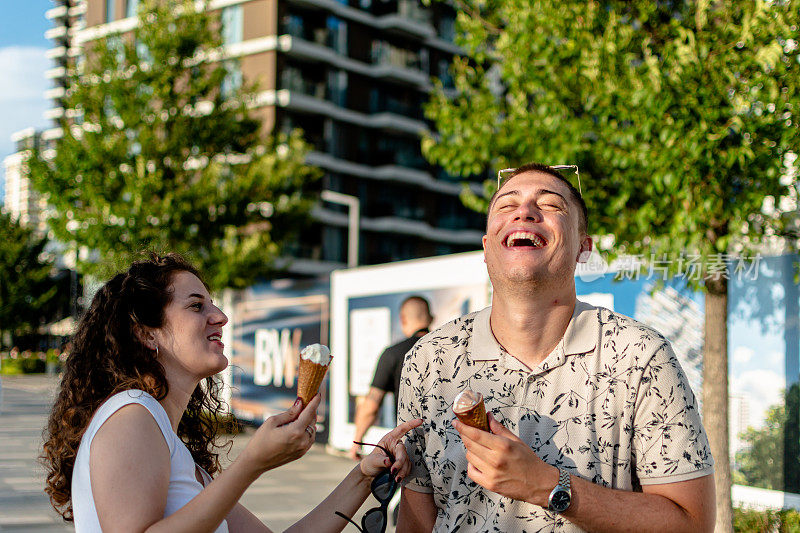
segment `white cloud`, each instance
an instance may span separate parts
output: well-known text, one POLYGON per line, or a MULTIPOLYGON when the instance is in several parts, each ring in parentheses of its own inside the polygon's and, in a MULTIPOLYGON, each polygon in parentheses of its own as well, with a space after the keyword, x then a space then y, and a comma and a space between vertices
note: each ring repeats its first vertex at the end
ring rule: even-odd
POLYGON ((42 91, 47 87, 47 81, 44 76, 44 72, 51 66, 51 61, 45 57, 47 48, 12 46, 0 48, 0 74, 6 82, 0 85, 0 102, 26 100, 33 98, 38 99, 43 99, 42 91))
POLYGON ((52 84, 44 77, 45 71, 51 67, 51 62, 45 56, 47 48, 11 46, 0 48, 0 121, 0 189, 4 188, 4 168, 1 161, 14 151, 14 144, 10 138, 13 133, 28 127, 42 128, 49 125, 42 115, 50 106, 43 94, 52 84))
POLYGON ((771 351, 768 356, 767 360, 770 366, 774 368, 783 368, 784 363, 785 365, 786 357, 783 352, 775 351, 771 351))
POLYGON ((735 363, 744 364, 748 363, 751 359, 755 352, 750 348, 743 346, 739 346, 734 350, 733 357, 735 363))
POLYGON ((748 404, 750 411, 750 419, 754 427, 762 427, 767 411, 771 406, 783 402, 782 393, 786 386, 785 377, 777 372, 763 369, 757 369, 744 372, 737 376, 732 376, 730 387, 730 394, 743 397, 748 404))

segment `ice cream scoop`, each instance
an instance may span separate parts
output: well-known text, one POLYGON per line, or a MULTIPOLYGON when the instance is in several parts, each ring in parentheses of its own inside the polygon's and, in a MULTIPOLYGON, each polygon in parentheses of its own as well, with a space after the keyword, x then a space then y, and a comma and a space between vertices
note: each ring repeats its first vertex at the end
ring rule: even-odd
POLYGON ((454 413, 460 421, 472 427, 489 432, 489 427, 483 397, 480 393, 467 389, 458 394, 455 399, 453 405, 453 409, 454 413))
POLYGON ((298 377, 298 390, 297 394, 303 403, 303 406, 307 405, 317 393, 328 369, 332 358, 329 348, 321 344, 313 344, 306 347, 301 351, 299 364, 298 377))

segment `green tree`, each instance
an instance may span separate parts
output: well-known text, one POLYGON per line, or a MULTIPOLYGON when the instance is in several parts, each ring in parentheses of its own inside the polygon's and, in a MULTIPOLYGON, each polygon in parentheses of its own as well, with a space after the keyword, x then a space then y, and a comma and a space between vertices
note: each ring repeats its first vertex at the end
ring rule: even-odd
POLYGON ((82 60, 71 73, 66 102, 67 118, 54 150, 37 152, 30 162, 30 178, 52 207, 51 225, 58 240, 97 252, 101 259, 79 264, 83 273, 106 275, 108 270, 129 262, 142 249, 178 251, 191 258, 206 275, 213 288, 249 286, 255 278, 269 273, 285 244, 305 222, 314 199, 306 190, 319 173, 303 163, 308 148, 298 132, 277 137, 266 136, 261 123, 252 113, 255 85, 236 86, 232 59, 226 57, 220 36, 220 17, 190 0, 151 0, 141 3, 138 27, 129 35, 106 37, 86 43, 82 60))
POLYGON ((59 302, 59 283, 53 275, 53 265, 45 251, 47 239, 36 236, 31 230, 24 227, 5 213, 0 212, 0 348, 15 345, 15 337, 32 333, 40 326, 52 319, 59 302))
POLYGON ((799 492, 800 488, 792 484, 791 480, 796 479, 796 473, 800 468, 800 455, 798 451, 800 444, 797 440, 798 426, 800 422, 797 417, 798 409, 800 405, 800 386, 794 384, 785 395, 785 401, 770 407, 763 427, 759 429, 749 428, 741 434, 741 438, 747 445, 747 449, 736 453, 736 460, 745 483, 752 486, 791 492, 799 492), (794 439, 787 440, 786 435, 794 435, 794 439))
MULTIPOLYGON (((458 0, 457 40, 466 52, 451 65, 456 95, 437 84, 426 110, 436 132, 422 141, 424 154, 452 174, 468 176, 529 161, 577 164, 589 210, 592 234, 616 236, 611 254, 641 254, 644 260, 670 261, 672 271, 705 290, 704 419, 715 459, 718 525, 730 532, 732 520, 728 450, 727 280, 726 274, 714 268, 734 254, 750 258, 768 236, 797 232, 785 215, 762 207, 783 197, 796 202, 797 192, 789 167, 800 140, 797 118, 800 101, 798 37, 800 3, 796 1, 590 1, 458 0), (688 258, 703 269, 687 270, 688 258)), ((483 210, 487 200, 464 191, 465 204, 483 210)), ((485 186, 487 198, 496 186, 490 180, 485 186)))

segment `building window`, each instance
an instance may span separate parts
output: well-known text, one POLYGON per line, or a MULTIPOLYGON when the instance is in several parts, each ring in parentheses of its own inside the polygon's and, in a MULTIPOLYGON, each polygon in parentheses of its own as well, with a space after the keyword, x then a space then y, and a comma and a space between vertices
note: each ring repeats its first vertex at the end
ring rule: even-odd
POLYGON ((118 65, 122 66, 125 62, 125 51, 124 44, 121 37, 118 35, 110 35, 107 39, 107 47, 109 51, 114 53, 114 56, 118 65))
POLYGON ((152 55, 147 45, 143 42, 139 40, 136 40, 135 47, 138 58, 140 65, 151 65, 153 61, 152 55))
POLYGON ((455 41, 456 31, 456 25, 455 16, 451 14, 446 14, 440 18, 437 30, 438 36, 442 39, 451 43, 455 41))
POLYGON ((294 14, 289 14, 282 19, 282 23, 283 29, 281 33, 285 33, 298 38, 305 39, 304 24, 302 17, 294 14))
POLYGON ((227 73, 222 83, 221 92, 224 97, 230 97, 237 91, 240 89, 243 80, 241 68, 239 62, 234 60, 229 60, 224 63, 225 69, 227 73))
POLYGON ((115 20, 115 6, 116 0, 106 0, 106 23, 111 22, 115 20))
POLYGON ((137 13, 139 4, 139 0, 127 0, 126 5, 126 17, 133 17, 137 16, 137 13))
POLYGON ((341 54, 347 54, 347 36, 345 23, 340 19, 333 16, 329 16, 326 22, 328 42, 324 43, 327 46, 341 54))
POLYGON ((227 45, 242 42, 243 40, 243 10, 241 5, 234 5, 223 8, 221 13, 222 29, 222 35, 223 43, 227 45))

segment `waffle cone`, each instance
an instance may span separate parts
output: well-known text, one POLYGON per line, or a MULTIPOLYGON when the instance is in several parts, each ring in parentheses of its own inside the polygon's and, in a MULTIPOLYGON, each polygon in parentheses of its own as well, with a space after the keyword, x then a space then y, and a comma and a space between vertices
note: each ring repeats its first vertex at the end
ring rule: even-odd
POLYGON ((298 379, 298 389, 297 394, 305 407, 317 393, 330 365, 323 365, 315 363, 301 357, 299 362, 298 379))
POLYGON ((475 428, 488 432, 490 431, 484 402, 482 400, 467 411, 461 412, 455 412, 458 419, 463 423, 475 428))

